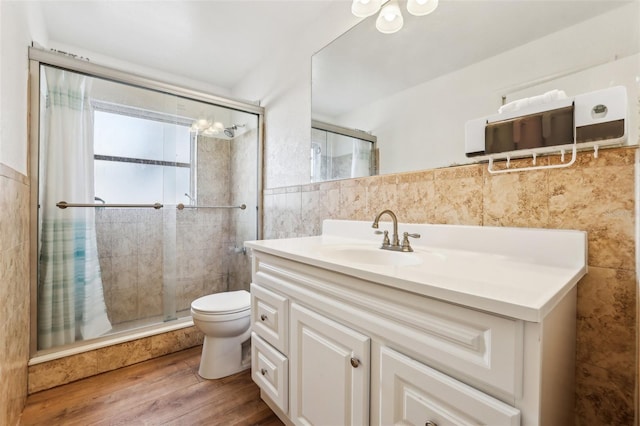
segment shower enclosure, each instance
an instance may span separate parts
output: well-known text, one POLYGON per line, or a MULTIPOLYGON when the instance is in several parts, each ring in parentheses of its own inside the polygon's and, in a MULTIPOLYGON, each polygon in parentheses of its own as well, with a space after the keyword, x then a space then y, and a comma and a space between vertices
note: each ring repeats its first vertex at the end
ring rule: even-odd
POLYGON ((249 288, 251 270, 242 242, 260 237, 262 124, 263 112, 260 106, 212 96, 148 80, 57 54, 30 49, 32 142, 31 149, 32 199, 33 247, 32 253, 33 285, 32 353, 46 353, 142 329, 189 321, 192 300, 207 294, 249 288))

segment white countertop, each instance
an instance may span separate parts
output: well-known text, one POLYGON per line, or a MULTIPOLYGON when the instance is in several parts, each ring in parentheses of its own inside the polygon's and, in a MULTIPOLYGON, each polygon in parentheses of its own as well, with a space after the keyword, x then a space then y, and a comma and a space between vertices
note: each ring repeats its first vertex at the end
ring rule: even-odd
MULTIPOLYGON (((580 231, 414 224, 398 224, 399 232, 421 233, 421 238, 411 241, 414 253, 393 253, 393 255, 414 257, 419 264, 398 266, 348 261, 331 253, 336 247, 345 250, 362 247, 367 249, 379 247, 382 237, 373 233, 370 221, 324 221, 323 236, 245 242, 251 249, 352 276, 395 288, 453 303, 527 321, 540 322, 586 273, 586 233, 580 231)), ((392 230, 389 222, 380 222, 380 229, 392 230)))

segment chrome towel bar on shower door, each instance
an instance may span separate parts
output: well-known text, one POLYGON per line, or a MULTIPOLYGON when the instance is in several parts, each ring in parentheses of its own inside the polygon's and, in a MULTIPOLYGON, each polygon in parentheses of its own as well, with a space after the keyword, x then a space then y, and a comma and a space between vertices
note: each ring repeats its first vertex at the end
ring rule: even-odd
POLYGON ((159 209, 163 208, 163 204, 159 203, 149 204, 107 204, 99 203, 95 204, 73 203, 68 203, 65 201, 60 201, 55 205, 61 209, 65 209, 69 207, 102 207, 125 208, 150 208, 159 209))
POLYGON ((185 205, 181 203, 176 206, 178 210, 189 209, 196 209, 200 208, 209 209, 235 209, 235 208, 243 210, 246 209, 246 205, 242 204, 238 206, 197 206, 185 205))

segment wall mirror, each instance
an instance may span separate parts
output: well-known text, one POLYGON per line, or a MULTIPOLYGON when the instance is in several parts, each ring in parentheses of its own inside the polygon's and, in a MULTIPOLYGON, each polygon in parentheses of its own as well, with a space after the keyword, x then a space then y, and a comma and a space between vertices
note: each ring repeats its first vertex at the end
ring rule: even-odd
POLYGON ((495 1, 441 1, 439 6, 430 16, 412 17, 403 7, 404 27, 395 34, 382 34, 375 29, 375 15, 364 20, 314 55, 312 59, 312 119, 344 128, 363 131, 377 138, 377 171, 385 174, 443 167, 474 162, 464 154, 464 125, 468 120, 494 114, 504 102, 541 94, 554 89, 562 90, 570 96, 619 85, 626 86, 629 103, 628 143, 638 143, 638 87, 640 79, 640 4, 636 1, 552 1, 523 0, 515 2, 495 1))

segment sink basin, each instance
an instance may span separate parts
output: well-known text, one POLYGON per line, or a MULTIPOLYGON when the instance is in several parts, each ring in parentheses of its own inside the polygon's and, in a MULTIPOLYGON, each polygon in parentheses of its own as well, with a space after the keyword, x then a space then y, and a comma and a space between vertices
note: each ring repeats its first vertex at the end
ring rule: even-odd
POLYGON ((392 266, 401 266, 418 265, 424 262, 418 252, 399 252, 383 250, 376 246, 344 245, 331 245, 322 247, 319 254, 333 261, 373 265, 392 266))

